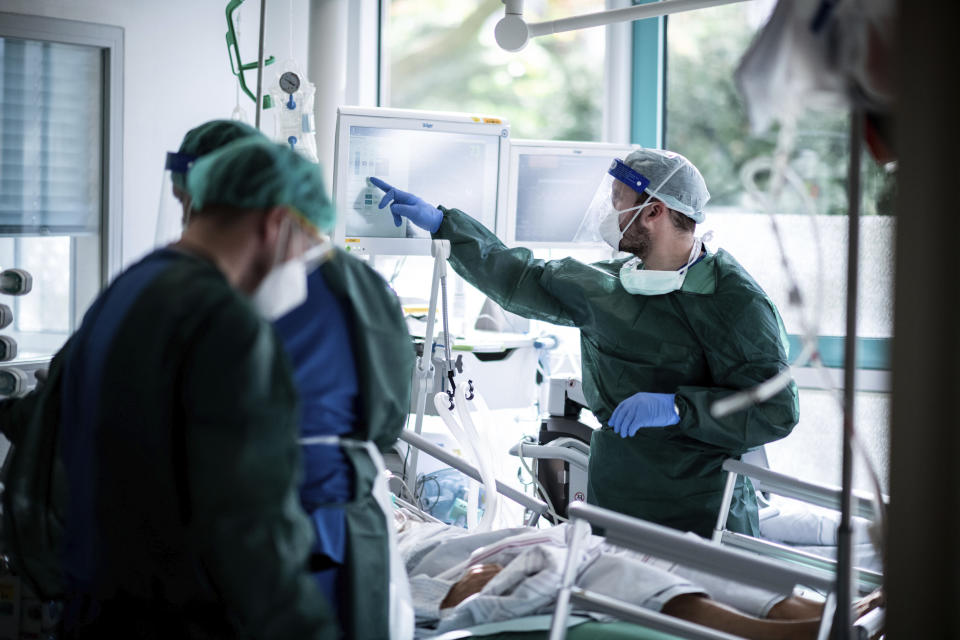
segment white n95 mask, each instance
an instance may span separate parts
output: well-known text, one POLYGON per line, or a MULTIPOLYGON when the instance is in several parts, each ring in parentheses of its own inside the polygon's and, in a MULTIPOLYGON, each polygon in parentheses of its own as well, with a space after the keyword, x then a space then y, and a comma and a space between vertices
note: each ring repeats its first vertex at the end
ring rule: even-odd
POLYGON ((699 237, 694 239, 693 245, 686 264, 678 270, 673 271, 648 270, 643 268, 638 258, 634 258, 626 262, 621 268, 619 274, 621 284, 627 292, 636 295, 661 295, 681 289, 689 269, 699 256, 704 241, 699 237))
POLYGON ((266 320, 274 321, 299 306, 306 301, 308 289, 307 282, 307 269, 305 259, 301 256, 286 261, 272 268, 253 294, 252 303, 266 320))
POLYGON ((619 225, 619 218, 621 214, 630 211, 638 211, 651 203, 645 202, 645 204, 622 210, 612 210, 603 216, 600 220, 598 228, 598 232, 603 241, 615 250, 620 251, 619 246, 624 234, 619 225))

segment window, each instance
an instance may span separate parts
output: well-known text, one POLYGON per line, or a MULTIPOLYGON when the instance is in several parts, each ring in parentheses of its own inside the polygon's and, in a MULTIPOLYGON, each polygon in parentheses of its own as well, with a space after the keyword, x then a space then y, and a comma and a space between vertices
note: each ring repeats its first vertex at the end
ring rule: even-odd
MULTIPOLYGON (((505 117, 511 124, 511 137, 543 139, 599 141, 602 137, 604 64, 605 30, 597 28, 532 39, 521 53, 505 52, 494 42, 494 25, 504 14, 501 0, 466 2, 458 0, 390 0, 384 46, 387 52, 389 77, 384 77, 383 105, 390 107, 489 114, 505 117)), ((525 3, 527 20, 548 20, 604 10, 604 0, 555 0, 525 3)))
POLYGON ((60 348, 119 261, 119 225, 107 224, 118 214, 119 182, 109 178, 120 161, 120 94, 122 29, 46 18, 0 13, 0 269, 25 269, 32 277, 32 291, 22 296, 0 296, 0 302, 13 310, 13 323, 1 332, 17 341, 17 357, 2 368, 26 371, 46 365, 50 356, 60 348))
MULTIPOLYGON (((714 230, 713 245, 726 249, 749 271, 779 307, 789 334, 801 334, 799 316, 789 303, 788 286, 770 220, 746 192, 739 177, 742 166, 755 157, 772 155, 778 132, 752 136, 734 79, 734 69, 775 3, 764 0, 672 15, 667 20, 667 53, 665 147, 686 155, 702 172, 712 195, 703 232, 714 230)), ((846 190, 848 163, 849 114, 838 111, 806 114, 797 124, 797 135, 790 162, 817 208, 816 230, 802 210, 799 198, 783 197, 776 222, 808 305, 815 301, 818 248, 823 260, 822 312, 820 319, 821 346, 845 335, 847 216, 846 190)), ((894 175, 865 155, 862 164, 863 178, 858 335, 862 339, 860 367, 867 360, 880 361, 883 368, 890 368, 886 353, 892 333, 892 285, 894 226, 892 214, 894 175)), ((801 421, 788 439, 766 446, 772 468, 820 483, 839 484, 842 413, 834 396, 826 390, 801 388, 801 421)), ((889 393, 865 390, 858 393, 856 422, 877 467, 886 471, 888 456, 889 393)), ((870 488, 862 474, 856 480, 858 488, 870 488)), ((843 367, 842 359, 827 366, 843 367)))
MULTIPOLYGON (((603 139, 604 60, 607 32, 602 27, 532 39, 520 54, 504 51, 494 41, 494 27, 503 14, 504 6, 500 0, 465 2, 458 0, 390 0, 386 9, 382 46, 385 52, 381 83, 381 105, 398 108, 489 114, 508 119, 512 138, 558 140, 599 141, 603 139)), ((414 257, 397 260, 378 257, 376 267, 387 277, 406 303, 425 305, 433 260, 414 257)), ((450 294, 452 331, 460 333, 472 328, 486 298, 482 294, 451 272, 450 294)), ((604 10, 605 0, 542 0, 525 3, 525 16, 529 21, 550 20, 604 10)), ((563 333, 564 346, 575 359, 580 352, 576 331, 543 325, 551 333, 563 333)), ((551 258, 567 255, 568 251, 554 252, 548 249, 537 249, 537 257, 551 258)), ((590 255, 591 261, 608 257, 610 252, 601 250, 590 255)))

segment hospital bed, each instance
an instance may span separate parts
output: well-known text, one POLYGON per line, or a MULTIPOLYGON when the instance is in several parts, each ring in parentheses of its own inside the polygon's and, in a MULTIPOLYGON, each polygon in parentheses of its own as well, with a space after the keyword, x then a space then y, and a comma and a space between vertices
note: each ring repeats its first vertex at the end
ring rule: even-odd
MULTIPOLYGON (((602 622, 580 617, 577 624, 569 627, 566 637, 572 640, 675 640, 681 637, 663 632, 645 625, 627 621, 602 622)), ((546 640, 552 619, 547 616, 531 616, 529 620, 513 626, 527 626, 530 630, 504 629, 502 625, 485 625, 469 629, 444 633, 434 637, 438 640, 454 640, 471 637, 482 637, 491 640, 546 640)), ((404 430, 399 438, 407 444, 457 470, 474 480, 481 482, 481 475, 478 469, 460 457, 409 430, 404 430)), ((523 506, 529 515, 523 524, 535 527, 541 516, 548 514, 549 508, 546 503, 531 497, 497 480, 497 491, 503 496, 523 506)), ((427 519, 434 519, 425 513, 427 519)))
MULTIPOLYGON (((840 488, 821 485, 797 479, 760 466, 729 458, 722 466, 727 475, 724 495, 712 538, 713 542, 783 560, 806 568, 831 579, 835 579, 837 562, 828 556, 834 547, 830 545, 811 545, 801 549, 783 544, 726 530, 731 498, 738 478, 742 476, 750 479, 758 493, 777 495, 833 511, 839 511, 842 496, 840 488)), ((853 516, 872 521, 877 518, 875 502, 865 493, 853 491, 853 516)), ((883 577, 878 571, 862 567, 855 567, 856 582, 861 592, 868 592, 881 586, 883 577)), ((889 500, 884 496, 884 504, 889 500)))
MULTIPOLYGON (((573 585, 576 574, 577 545, 589 534, 591 525, 602 528, 607 541, 613 545, 681 564, 744 584, 787 594, 799 586, 810 588, 827 597, 827 610, 831 610, 835 577, 825 566, 799 563, 792 557, 775 554, 775 558, 765 558, 742 549, 728 548, 694 536, 579 502, 573 502, 568 508, 574 530, 561 590, 554 615, 550 621, 550 640, 587 638, 642 639, 691 638, 709 640, 734 640, 733 636, 627 603, 614 602, 573 585), (619 622, 586 621, 569 627, 571 605, 583 610, 615 617, 619 622)), ((481 477, 479 470, 457 456, 410 431, 404 431, 400 437, 408 444, 479 481, 481 477)), ((543 629, 522 632, 475 628, 437 635, 444 640, 469 637, 520 638, 547 638, 543 629)), ((548 510, 548 505, 497 481, 498 493, 523 505, 529 514, 526 524, 535 524, 548 510)), ((871 637, 883 624, 883 610, 876 609, 857 622, 865 637, 871 637)), ((727 470, 730 474, 756 471, 731 465, 727 470)), ((781 490, 773 481, 776 476, 769 476, 765 488, 781 490)), ((821 636, 829 632, 829 623, 824 623, 821 636)), ((725 523, 726 514, 721 514, 717 527, 725 523)), ((543 624, 543 620, 531 622, 543 624)))
MULTIPOLYGON (((741 459, 728 459, 722 469, 728 474, 725 495, 713 538, 719 543, 796 563, 833 575, 836 571, 836 542, 802 534, 802 521, 819 520, 821 528, 836 530, 836 523, 818 512, 817 508, 839 513, 841 494, 840 488, 820 485, 793 478, 769 469, 763 447, 746 453, 741 459), (761 538, 755 538, 725 530, 730 501, 737 478, 741 475, 751 478, 760 502, 761 538), (784 510, 783 503, 763 505, 770 493, 797 502, 784 510), (773 534, 791 529, 797 530, 786 536, 773 534), (805 510, 802 505, 813 505, 805 510)), ((550 379, 547 411, 538 438, 527 438, 510 448, 511 455, 536 461, 534 474, 548 501, 561 517, 566 517, 568 504, 578 500, 585 501, 589 460, 589 429, 579 421, 579 413, 585 402, 577 379, 550 379)), ((862 591, 878 587, 882 582, 880 554, 868 541, 854 546, 854 557, 859 569, 858 580, 862 591)), ((874 505, 867 494, 854 492, 854 517, 874 521, 874 505)))
MULTIPOLYGON (((737 549, 724 548, 695 536, 686 535, 665 527, 646 522, 588 504, 573 503, 569 510, 574 531, 551 629, 550 640, 561 640, 566 637, 566 620, 572 605, 590 610, 608 613, 622 619, 643 624, 651 628, 695 640, 736 640, 735 636, 630 604, 614 601, 573 585, 577 570, 578 548, 593 527, 603 530, 605 538, 611 544, 724 577, 738 583, 780 593, 789 593, 798 587, 808 587, 826 595, 826 603, 819 638, 824 639, 829 636, 832 613, 836 605, 834 592, 835 578, 802 566, 787 564, 737 549)), ((855 627, 862 638, 872 637, 883 625, 883 610, 878 607, 858 620, 855 627)))

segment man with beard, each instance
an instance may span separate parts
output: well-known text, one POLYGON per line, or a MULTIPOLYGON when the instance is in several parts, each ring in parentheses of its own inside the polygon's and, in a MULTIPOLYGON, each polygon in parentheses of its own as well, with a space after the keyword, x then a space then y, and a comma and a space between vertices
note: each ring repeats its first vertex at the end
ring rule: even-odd
MULTIPOLYGON (((507 310, 523 317, 580 328, 584 395, 602 426, 591 439, 588 501, 635 517, 708 536, 724 496, 723 460, 788 435, 798 420, 798 390, 793 382, 768 399, 732 415, 717 417, 711 414, 712 403, 770 379, 788 367, 786 333, 777 309, 763 290, 725 250, 710 251, 695 233, 696 224, 703 221, 709 194, 699 170, 682 155, 661 150, 638 149, 622 160, 614 160, 587 212, 577 240, 601 239, 630 256, 587 265, 571 258, 549 261, 535 259, 527 248, 509 248, 473 218, 459 210, 433 206, 378 179, 370 180, 386 193, 379 207, 389 206, 397 225, 402 216, 451 244, 450 262, 456 272, 507 310)), ((758 536, 757 497, 749 480, 741 478, 734 489, 728 526, 731 530, 758 536)))

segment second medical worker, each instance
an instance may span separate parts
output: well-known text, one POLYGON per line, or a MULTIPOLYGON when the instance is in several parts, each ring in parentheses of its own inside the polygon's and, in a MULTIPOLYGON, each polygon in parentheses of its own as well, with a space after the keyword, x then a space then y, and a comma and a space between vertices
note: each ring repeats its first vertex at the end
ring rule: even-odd
MULTIPOLYGON (((710 414, 713 402, 769 379, 788 366, 786 332, 776 307, 751 276, 725 250, 708 251, 695 231, 710 195, 699 170, 682 155, 660 150, 639 149, 612 164, 582 224, 579 239, 601 238, 630 257, 588 264, 570 258, 548 261, 534 259, 529 248, 508 248, 480 223, 460 210, 433 206, 374 177, 370 181, 386 192, 379 207, 388 206, 398 226, 401 216, 451 244, 450 262, 455 271, 505 309, 523 317, 580 328, 584 393, 591 409, 603 426, 592 435, 589 471, 589 502, 630 515, 707 537, 716 521, 724 488, 723 460, 788 435, 798 420, 798 394, 794 382, 766 401, 720 419, 710 414)), ((740 478, 733 494, 728 529, 756 536, 759 532, 756 496, 750 481, 740 478)))

